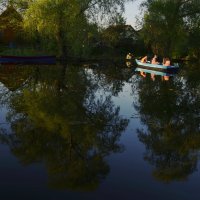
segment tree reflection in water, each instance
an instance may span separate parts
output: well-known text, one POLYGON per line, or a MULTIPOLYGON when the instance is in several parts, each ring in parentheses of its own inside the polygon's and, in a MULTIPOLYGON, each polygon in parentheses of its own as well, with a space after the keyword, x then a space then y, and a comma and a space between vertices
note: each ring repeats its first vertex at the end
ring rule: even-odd
POLYGON ((7 104, 10 109, 6 118, 10 122, 13 134, 1 134, 1 142, 5 143, 9 145, 14 155, 18 157, 23 165, 27 165, 36 162, 43 162, 48 170, 49 180, 49 185, 53 187, 62 188, 66 188, 74 190, 92 190, 96 188, 101 180, 109 173, 109 166, 103 158, 113 152, 119 152, 123 151, 123 146, 119 143, 119 139, 122 133, 128 125, 128 120, 120 117, 119 112, 119 107, 115 107, 113 103, 110 95, 97 98, 96 94, 98 87, 90 74, 85 69, 74 66, 53 66, 50 68, 42 67, 34 68, 30 76, 32 77, 26 85, 15 92, 12 92, 7 100, 7 104))
POLYGON ((139 91, 139 100, 138 105, 135 101, 135 107, 141 115, 141 121, 147 128, 147 130, 142 129, 138 129, 138 136, 140 141, 146 145, 146 152, 143 157, 151 164, 155 166, 153 174, 156 179, 167 182, 176 180, 180 181, 184 180, 197 169, 197 164, 199 156, 200 142, 200 96, 199 87, 200 89, 199 68, 193 66, 189 66, 182 70, 179 75, 167 82, 161 82, 159 81, 153 82, 149 79, 144 79, 140 82, 138 87, 139 91))

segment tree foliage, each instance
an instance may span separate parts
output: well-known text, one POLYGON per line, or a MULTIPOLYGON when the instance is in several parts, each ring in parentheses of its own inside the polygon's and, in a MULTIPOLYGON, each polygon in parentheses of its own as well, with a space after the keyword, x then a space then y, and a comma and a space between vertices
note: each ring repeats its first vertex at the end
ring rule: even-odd
POLYGON ((14 0, 10 1, 2 1, 2 5, 5 5, 5 2, 14 4, 22 14, 24 18, 24 26, 36 37, 40 36, 40 40, 44 40, 47 47, 49 43, 54 44, 54 48, 58 51, 60 56, 64 56, 76 53, 77 48, 79 50, 78 55, 85 49, 87 43, 88 37, 91 33, 91 27, 94 24, 100 23, 100 21, 108 22, 114 16, 124 11, 124 3, 133 0, 55 0, 14 0))
MULTIPOLYGON (((182 54, 182 55, 188 51, 187 46, 190 45, 188 41, 189 36, 188 29, 193 29, 191 25, 187 22, 193 18, 197 19, 200 13, 200 1, 190 0, 187 1, 183 0, 152 0, 150 1, 146 1, 141 5, 147 9, 144 15, 143 28, 142 34, 144 39, 147 44, 151 45, 153 51, 160 54, 170 56, 174 55, 175 56, 182 54)), ((200 30, 195 30, 200 33, 200 30)))

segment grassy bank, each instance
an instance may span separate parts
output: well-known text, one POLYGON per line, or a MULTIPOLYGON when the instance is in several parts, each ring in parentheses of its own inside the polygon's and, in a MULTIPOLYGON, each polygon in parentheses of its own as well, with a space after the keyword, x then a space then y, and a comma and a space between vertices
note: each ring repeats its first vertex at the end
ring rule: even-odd
POLYGON ((15 56, 34 56, 49 55, 53 55, 53 53, 44 51, 42 50, 40 50, 32 48, 9 48, 1 46, 0 49, 0 55, 15 56))

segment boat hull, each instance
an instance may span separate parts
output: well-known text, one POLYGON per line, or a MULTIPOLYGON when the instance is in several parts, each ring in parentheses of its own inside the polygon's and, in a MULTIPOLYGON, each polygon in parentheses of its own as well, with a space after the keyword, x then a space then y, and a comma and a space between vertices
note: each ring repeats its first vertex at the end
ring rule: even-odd
POLYGON ((55 64, 56 62, 56 57, 54 56, 0 56, 0 64, 55 64))

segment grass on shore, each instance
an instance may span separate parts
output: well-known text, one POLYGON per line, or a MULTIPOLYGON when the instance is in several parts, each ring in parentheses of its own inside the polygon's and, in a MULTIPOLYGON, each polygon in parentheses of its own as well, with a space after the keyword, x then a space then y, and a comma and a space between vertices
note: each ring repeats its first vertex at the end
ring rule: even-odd
POLYGON ((0 55, 11 56, 35 56, 48 55, 52 55, 52 53, 43 51, 42 50, 38 50, 33 48, 12 48, 0 47, 0 55))

